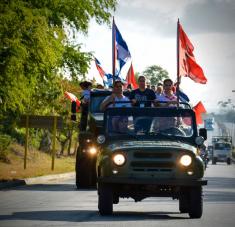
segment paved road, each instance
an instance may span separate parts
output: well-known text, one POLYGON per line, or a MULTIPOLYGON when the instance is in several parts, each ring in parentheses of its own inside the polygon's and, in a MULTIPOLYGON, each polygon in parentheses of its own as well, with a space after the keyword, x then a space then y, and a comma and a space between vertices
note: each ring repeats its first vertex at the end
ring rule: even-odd
POLYGON ((114 215, 110 217, 100 217, 97 211, 97 198, 96 191, 92 190, 75 190, 74 181, 54 182, 46 184, 27 185, 13 188, 9 190, 4 190, 0 191, 0 226, 4 227, 11 226, 20 226, 24 227, 31 226, 110 226, 114 227, 119 226, 137 227, 150 226, 163 226, 186 227, 201 226, 205 227, 209 226, 218 227, 234 226, 235 222, 235 165, 228 166, 221 163, 215 166, 209 165, 206 173, 206 177, 209 181, 209 185, 204 188, 204 213, 202 219, 189 219, 187 214, 180 214, 178 210, 178 202, 167 198, 150 198, 136 204, 132 199, 122 199, 118 205, 114 205, 114 215))

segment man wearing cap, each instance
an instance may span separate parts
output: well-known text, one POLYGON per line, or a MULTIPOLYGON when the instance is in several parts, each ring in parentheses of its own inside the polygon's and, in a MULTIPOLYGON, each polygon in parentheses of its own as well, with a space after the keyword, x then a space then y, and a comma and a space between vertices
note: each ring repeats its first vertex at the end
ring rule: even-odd
POLYGON ((111 95, 106 97, 101 104, 100 108, 102 112, 103 111, 108 107, 129 107, 131 106, 130 103, 117 103, 119 102, 130 101, 127 97, 123 95, 123 84, 120 80, 116 80, 114 83, 114 87, 113 88, 112 93, 111 95))
POLYGON ((80 86, 83 90, 82 95, 80 100, 85 103, 88 103, 90 99, 90 92, 92 85, 92 83, 87 81, 83 81, 85 82, 82 82, 79 84, 80 86))
POLYGON ((93 83, 86 81, 84 81, 79 84, 83 91, 82 92, 80 100, 81 100, 81 108, 82 106, 81 112, 80 129, 80 131, 85 131, 87 126, 88 109, 90 98, 90 92, 92 84, 93 83))

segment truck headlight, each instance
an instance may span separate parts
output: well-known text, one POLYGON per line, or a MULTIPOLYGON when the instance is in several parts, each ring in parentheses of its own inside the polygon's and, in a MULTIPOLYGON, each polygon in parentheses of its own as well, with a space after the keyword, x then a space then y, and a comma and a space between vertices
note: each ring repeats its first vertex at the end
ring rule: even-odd
POLYGON ((121 166, 124 165, 124 164, 126 160, 125 156, 123 154, 117 153, 119 154, 115 154, 113 157, 113 161, 117 166, 121 166))
POLYGON ((190 165, 192 162, 192 158, 188 155, 183 155, 180 159, 180 161, 181 165, 186 166, 186 167, 190 165))
POLYGON ((94 147, 90 147, 89 149, 88 147, 88 152, 92 155, 96 154, 97 153, 97 149, 94 147))

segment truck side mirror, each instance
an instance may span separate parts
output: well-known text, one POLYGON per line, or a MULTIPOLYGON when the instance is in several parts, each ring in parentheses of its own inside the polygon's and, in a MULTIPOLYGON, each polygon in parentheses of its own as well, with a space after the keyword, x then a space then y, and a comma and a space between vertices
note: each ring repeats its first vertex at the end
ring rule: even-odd
POLYGON ((72 101, 71 106, 71 119, 72 121, 76 121, 76 101, 72 101))
POLYGON ((199 131, 199 136, 201 136, 205 139, 203 140, 207 140, 207 129, 204 128, 200 128, 199 131))

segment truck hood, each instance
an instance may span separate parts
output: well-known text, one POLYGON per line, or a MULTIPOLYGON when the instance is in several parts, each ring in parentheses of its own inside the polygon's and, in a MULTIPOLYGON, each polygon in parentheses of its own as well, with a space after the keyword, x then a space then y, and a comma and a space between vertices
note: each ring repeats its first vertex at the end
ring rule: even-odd
POLYGON ((164 140, 158 141, 140 141, 135 140, 131 141, 119 141, 116 143, 109 144, 108 147, 111 151, 120 150, 130 150, 128 149, 135 150, 140 148, 143 149, 154 149, 158 150, 163 149, 185 150, 188 150, 194 153, 196 153, 197 149, 193 146, 186 143, 181 142, 164 140))

